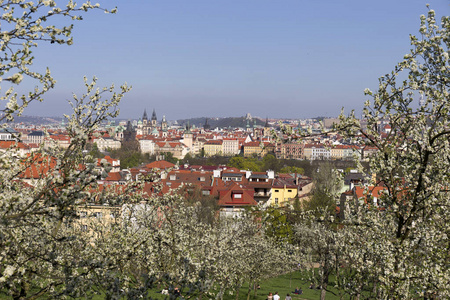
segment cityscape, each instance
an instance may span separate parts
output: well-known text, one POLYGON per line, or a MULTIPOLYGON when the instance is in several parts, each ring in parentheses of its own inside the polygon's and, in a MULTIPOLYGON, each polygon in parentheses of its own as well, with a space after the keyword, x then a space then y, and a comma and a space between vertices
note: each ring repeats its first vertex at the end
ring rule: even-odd
POLYGON ((409 1, 364 3, 354 0, 346 2, 258 1, 125 2, 113 0, 103 3, 44 0, 0 0, 0 295, 0 299, 128 299, 269 300, 450 299, 450 261, 450 20, 447 1, 409 1), (98 70, 99 77, 85 74, 98 70), (81 87, 74 87, 81 77, 81 87))

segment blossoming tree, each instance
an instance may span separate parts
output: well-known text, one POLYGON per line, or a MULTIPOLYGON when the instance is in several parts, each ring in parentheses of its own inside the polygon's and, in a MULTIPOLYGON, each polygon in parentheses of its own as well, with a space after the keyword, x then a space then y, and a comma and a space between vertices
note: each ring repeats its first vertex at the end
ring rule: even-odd
POLYGON ((434 11, 430 9, 427 14, 421 16, 420 36, 410 35, 412 49, 392 71, 379 79, 379 89, 375 92, 366 89, 365 94, 372 98, 366 102, 363 113, 366 124, 362 124, 353 116, 348 117, 341 115, 340 129, 350 136, 374 147, 379 151, 370 158, 370 171, 376 174, 376 183, 387 188, 376 204, 367 197, 363 210, 355 208, 346 220, 345 229, 348 233, 343 244, 344 250, 349 254, 352 267, 359 275, 352 277, 361 279, 352 287, 367 285, 367 279, 372 277, 378 298, 411 298, 418 296, 448 298, 450 277, 449 269, 450 253, 448 249, 450 205, 449 189, 450 181, 448 170, 450 166, 450 69, 449 60, 450 38, 450 17, 446 16, 438 22, 434 11), (383 121, 390 124, 392 130, 384 136, 379 129, 383 121), (420 97, 423 101, 415 101, 420 97))

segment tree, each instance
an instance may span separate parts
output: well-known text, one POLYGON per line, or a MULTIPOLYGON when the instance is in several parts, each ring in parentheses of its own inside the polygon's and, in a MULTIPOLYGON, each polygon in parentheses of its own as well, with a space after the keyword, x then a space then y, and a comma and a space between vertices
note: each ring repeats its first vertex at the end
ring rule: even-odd
POLYGON ((342 114, 340 127, 350 137, 357 138, 366 144, 377 148, 378 152, 370 158, 370 171, 376 174, 377 181, 372 184, 381 184, 386 188, 385 193, 375 205, 369 204, 353 208, 353 216, 346 221, 346 229, 355 232, 346 237, 346 249, 351 252, 352 245, 363 245, 363 249, 353 253, 359 253, 352 260, 352 265, 361 278, 365 278, 364 274, 370 274, 377 279, 377 294, 383 298, 411 298, 417 295, 428 297, 449 298, 450 294, 448 287, 450 276, 448 270, 450 258, 448 248, 450 205, 449 189, 450 145, 449 141, 450 131, 450 71, 449 60, 450 38, 450 16, 442 17, 439 27, 434 11, 430 9, 427 14, 420 17, 420 37, 410 36, 412 49, 392 71, 379 79, 379 89, 375 92, 366 89, 364 93, 372 99, 366 101, 363 115, 367 125, 363 126, 353 115, 346 117, 342 114), (390 123, 391 131, 387 136, 380 134, 379 128, 382 123, 390 123), (418 97, 424 100, 419 103, 414 103, 418 97))
POLYGON ((116 107, 123 96, 130 88, 122 86, 120 92, 111 94, 111 100, 102 101, 102 96, 114 91, 113 87, 105 89, 95 89, 96 78, 90 83, 85 79, 87 93, 79 97, 74 96, 74 114, 66 117, 68 121, 67 130, 72 141, 67 149, 61 150, 57 145, 20 159, 15 151, 8 151, 0 157, 0 178, 2 183, 0 187, 1 231, 0 245, 2 249, 0 291, 8 291, 13 298, 36 297, 46 294, 55 297, 59 295, 71 295, 80 291, 85 286, 80 279, 96 267, 89 264, 89 256, 78 257, 79 249, 84 248, 90 241, 85 235, 79 234, 76 208, 87 200, 95 199, 95 186, 99 172, 91 162, 92 157, 82 155, 88 140, 102 122, 108 118, 117 116, 116 107), (35 174, 32 189, 22 178, 24 173, 35 174))
POLYGON ((300 167, 292 166, 286 166, 282 168, 281 168, 280 172, 283 173, 296 173, 302 175, 305 173, 304 169, 300 167))
MULTIPOLYGON (((96 87, 96 77, 90 82, 85 78, 86 95, 75 96, 71 103, 74 111, 72 115, 65 115, 68 121, 67 130, 72 142, 65 151, 54 145, 22 158, 17 151, 13 148, 0 155, 0 248, 2 252, 0 259, 0 293, 5 293, 14 299, 36 298, 41 297, 58 298, 83 294, 91 284, 86 278, 89 273, 100 266, 93 263, 88 248, 90 241, 88 236, 80 233, 80 229, 77 223, 77 208, 88 199, 96 198, 94 194, 96 178, 100 175, 91 162, 92 157, 83 155, 83 151, 89 140, 104 120, 118 116, 117 106, 124 94, 131 89, 126 85, 121 86, 118 91, 112 86, 101 89, 96 87), (32 187, 23 178, 26 172, 33 175, 32 187), (110 100, 103 100, 106 96, 110 100)), ((41 42, 72 45, 71 33, 73 25, 58 27, 52 24, 52 20, 68 18, 72 20, 82 20, 80 13, 100 8, 87 2, 77 6, 70 0, 65 7, 59 7, 54 0, 33 2, 17 1, 1 1, 2 13, 0 20, 2 27, 0 43, 0 81, 3 89, 0 97, 6 104, 1 110, 0 120, 13 120, 15 115, 21 115, 31 101, 42 101, 45 93, 56 84, 48 69, 44 74, 34 72, 30 68, 35 60, 31 50, 41 42), (35 81, 36 89, 21 95, 14 91, 13 84, 18 85, 25 79, 35 81)))
POLYGON ((279 162, 274 155, 270 154, 268 154, 264 156, 262 160, 262 170, 266 171, 269 170, 278 171, 280 168, 280 164, 279 162))
POLYGON ((302 260, 302 265, 305 269, 309 270, 307 279, 321 290, 320 300, 324 300, 328 289, 330 275, 334 272, 339 257, 337 244, 340 237, 340 232, 332 229, 333 225, 331 221, 330 217, 327 213, 318 220, 315 217, 308 214, 303 215, 301 220, 294 226, 295 238, 296 242, 303 251, 302 260))
MULTIPOLYGON (((269 271, 283 266, 282 251, 275 251, 271 240, 264 235, 264 229, 252 218, 223 220, 205 215, 212 212, 197 205, 187 205, 177 190, 162 193, 162 186, 146 179, 123 186, 99 186, 97 179, 101 175, 91 155, 84 155, 87 144, 97 133, 101 122, 118 116, 118 103, 131 88, 124 84, 116 91, 115 87, 96 88, 96 78, 89 82, 85 77, 86 94, 74 96, 72 103, 74 114, 66 116, 71 143, 64 151, 54 145, 24 158, 13 148, 0 155, 0 294, 13 299, 62 298, 90 298, 101 293, 107 299, 149 299, 148 290, 155 282, 190 288, 186 292, 187 296, 194 295, 199 297, 212 290, 215 282, 222 287, 235 289, 246 280, 258 280, 267 276, 269 271), (122 211, 121 218, 112 216, 110 225, 80 212, 87 207, 90 202, 102 208, 115 204, 115 211, 122 211), (23 179, 23 174, 35 174, 31 184, 23 179)), ((21 1, 0 1, 2 9, 1 74, 2 84, 20 84, 24 75, 43 82, 43 87, 23 96, 16 95, 11 87, 0 98, 8 102, 1 117, 10 120, 22 112, 31 101, 41 100, 45 92, 55 84, 49 73, 37 74, 27 68, 32 65, 31 47, 37 46, 36 41, 71 44, 71 25, 61 28, 49 25, 56 15, 80 19, 74 13, 99 7, 88 3, 77 6, 70 0, 65 8, 59 8, 53 0, 43 0, 36 3, 21 1)), ((109 164, 104 160, 100 163, 107 170, 109 164)))
POLYGON ((231 158, 229 162, 229 166, 237 168, 241 170, 248 170, 258 172, 261 170, 260 163, 257 159, 253 158, 245 158, 241 156, 235 156, 231 158))
POLYGON ((322 210, 327 210, 333 214, 336 208, 336 201, 342 184, 341 183, 339 174, 334 171, 332 163, 326 162, 321 164, 319 168, 313 175, 313 188, 311 192, 311 196, 309 200, 304 201, 304 210, 315 211, 319 214, 322 214, 322 210))

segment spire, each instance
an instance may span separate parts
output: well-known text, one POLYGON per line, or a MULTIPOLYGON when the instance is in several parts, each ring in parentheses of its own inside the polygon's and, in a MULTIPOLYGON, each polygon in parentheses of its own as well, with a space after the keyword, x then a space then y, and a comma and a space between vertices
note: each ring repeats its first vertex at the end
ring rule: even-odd
POLYGON ((144 111, 143 115, 142 120, 148 120, 148 118, 147 113, 145 108, 144 111))
POLYGON ((157 119, 155 109, 153 109, 152 117, 153 118, 151 119, 156 121, 157 119))
POLYGON ((188 122, 186 126, 186 132, 184 133, 191 133, 190 128, 190 123, 188 119, 188 122))
POLYGON ((266 117, 266 121, 264 127, 266 128, 270 127, 268 121, 268 117, 266 117))
POLYGON ((208 118, 205 118, 205 123, 203 127, 205 130, 210 130, 210 125, 208 123, 208 118))

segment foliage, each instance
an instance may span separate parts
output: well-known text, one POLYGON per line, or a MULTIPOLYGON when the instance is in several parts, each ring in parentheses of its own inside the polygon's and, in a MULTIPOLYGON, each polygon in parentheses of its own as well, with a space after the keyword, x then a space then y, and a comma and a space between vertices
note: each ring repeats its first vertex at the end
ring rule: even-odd
POLYGON ((173 153, 169 152, 163 152, 158 154, 164 158, 162 159, 171 163, 176 164, 178 163, 178 159, 173 156, 173 153))
POLYGON ((313 188, 311 192, 311 196, 308 200, 304 201, 303 206, 304 210, 309 211, 314 211, 319 214, 322 214, 323 210, 327 210, 332 214, 335 212, 337 199, 338 199, 338 193, 341 187, 340 175, 333 170, 333 165, 329 163, 323 163, 313 176, 313 188))
POLYGON ((293 234, 291 226, 286 215, 279 209, 269 208, 263 211, 263 219, 266 226, 266 234, 270 237, 274 238, 277 241, 283 243, 287 242, 292 243, 292 234, 293 234))
POLYGON ((92 160, 99 158, 103 158, 105 156, 98 148, 96 143, 88 143, 86 148, 89 150, 88 155, 94 159, 92 160))
POLYGON ((252 157, 245 158, 241 156, 235 156, 230 159, 228 166, 237 168, 241 170, 248 170, 252 171, 257 172, 261 171, 261 164, 256 158, 252 157))
POLYGON ((112 158, 121 160, 120 161, 120 166, 123 170, 124 169, 135 167, 150 162, 151 160, 148 154, 143 154, 139 151, 126 149, 122 147, 114 150, 110 150, 109 154, 112 158))
POLYGON ((90 162, 92 158, 83 156, 83 151, 87 142, 104 119, 117 116, 116 106, 129 88, 125 85, 116 93, 113 86, 102 89, 95 89, 96 78, 91 82, 85 81, 87 93, 79 97, 75 95, 73 100, 74 114, 66 117, 68 121, 67 129, 72 141, 66 151, 54 146, 19 160, 18 154, 12 150, 5 153, 0 157, 1 194, 0 203, 1 215, 0 224, 2 233, 0 240, 1 256, 0 291, 5 292, 13 298, 22 298, 26 295, 36 297, 43 295, 58 297, 62 295, 73 295, 81 292, 91 284, 83 280, 89 272, 99 267, 92 264, 88 247, 89 237, 81 233, 80 228, 75 222, 77 209, 88 198, 96 196, 91 193, 99 173, 90 162), (42 170, 34 173, 36 178, 31 182, 33 189, 21 177, 22 172, 33 169, 42 170), (110 93, 110 101, 101 98, 110 93))
POLYGON ((340 127, 347 135, 376 148, 379 152, 370 158, 370 170, 378 175, 376 184, 382 183, 387 192, 377 201, 378 209, 364 205, 357 207, 348 207, 349 217, 345 228, 348 233, 344 239, 346 254, 352 253, 349 262, 354 267, 353 286, 360 288, 366 285, 368 279, 373 278, 376 282, 377 296, 383 298, 412 298, 418 296, 445 298, 450 297, 448 264, 450 260, 448 248, 450 206, 448 193, 450 158, 449 128, 450 122, 450 104, 449 100, 450 78, 449 52, 450 44, 450 16, 443 17, 439 26, 433 10, 421 16, 420 37, 410 36, 412 49, 392 72, 380 78, 378 91, 374 92, 366 89, 365 94, 372 99, 366 102, 363 113, 367 125, 363 126, 353 115, 346 117, 342 115, 340 127), (389 122, 392 131, 385 137, 377 131, 381 121, 389 122), (420 105, 414 102, 417 97, 423 97, 424 103, 420 105))
POLYGON ((280 169, 279 162, 274 155, 270 154, 266 154, 262 159, 262 165, 261 170, 264 171, 270 170, 277 171, 280 169))
POLYGON ((308 280, 321 290, 321 295, 320 299, 324 300, 326 293, 329 289, 329 280, 337 264, 339 267, 339 253, 338 242, 340 238, 340 232, 332 229, 332 223, 328 223, 330 219, 326 212, 318 221, 313 215, 305 214, 301 220, 294 226, 295 238, 296 242, 302 250, 304 254, 302 258, 301 264, 303 268, 313 270, 313 272, 309 273, 308 280), (315 268, 318 267, 316 272, 315 268))
POLYGON ((294 166, 286 166, 282 168, 281 167, 280 173, 295 173, 303 175, 305 172, 305 170, 303 168, 294 166))

